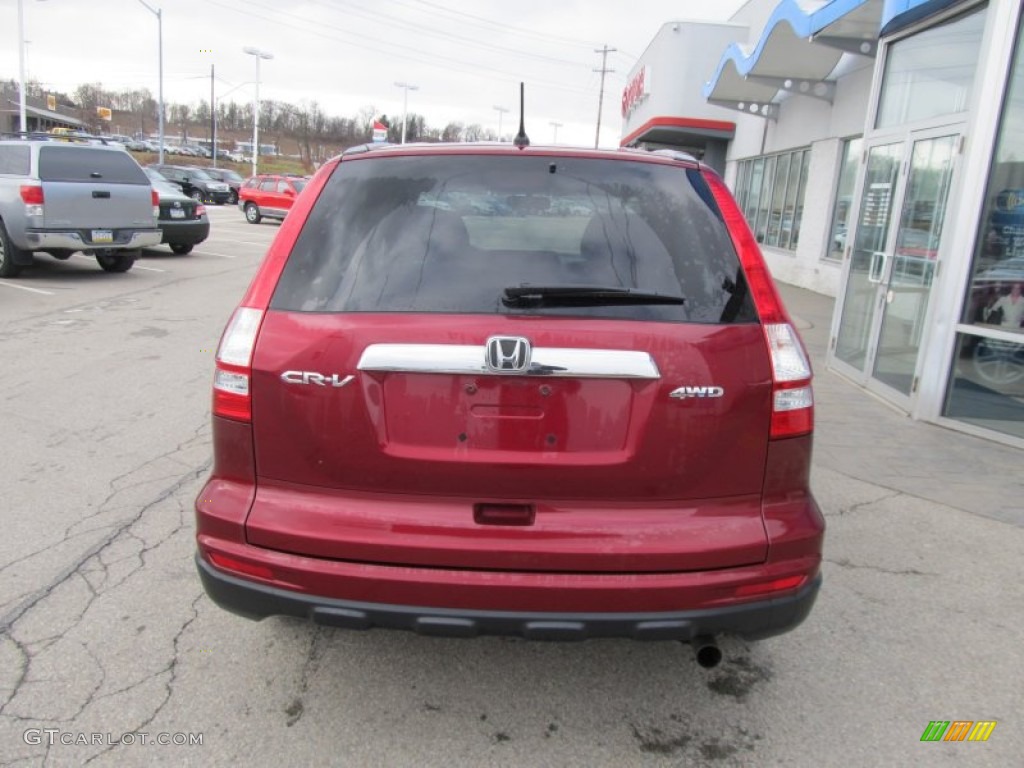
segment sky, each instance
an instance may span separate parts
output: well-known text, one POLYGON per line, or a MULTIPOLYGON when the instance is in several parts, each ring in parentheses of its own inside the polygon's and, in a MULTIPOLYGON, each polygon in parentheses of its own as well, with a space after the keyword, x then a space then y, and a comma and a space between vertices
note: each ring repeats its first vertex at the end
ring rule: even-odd
MULTIPOLYGON (((255 98, 256 58, 243 52, 247 45, 272 53, 274 58, 260 62, 260 98, 297 103, 315 101, 331 116, 356 117, 364 108, 401 119, 404 91, 396 81, 419 87, 408 91, 408 112, 424 115, 429 126, 439 128, 450 122, 475 123, 510 137, 518 126, 518 82, 526 83, 526 126, 533 142, 556 142, 594 146, 601 78, 602 47, 616 48, 607 57, 600 146, 617 147, 621 132, 620 100, 628 75, 662 24, 672 21, 728 19, 746 0, 321 0, 145 0, 150 7, 163 9, 164 100, 194 104, 210 98, 210 68, 214 65, 216 98, 245 103, 255 98)), ((158 17, 138 0, 24 0, 27 77, 67 93, 86 81, 114 90, 148 87, 156 97, 158 89, 158 17)), ((0 0, 0 80, 18 78, 18 0, 0 0)))

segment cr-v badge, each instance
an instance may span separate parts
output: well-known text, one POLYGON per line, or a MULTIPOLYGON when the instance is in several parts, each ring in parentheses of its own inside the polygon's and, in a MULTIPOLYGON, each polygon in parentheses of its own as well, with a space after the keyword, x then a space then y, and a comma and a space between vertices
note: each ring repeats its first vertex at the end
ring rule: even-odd
POLYGON ((668 396, 676 399, 699 398, 718 398, 724 396, 724 388, 717 386, 683 386, 672 391, 668 396))
POLYGON ((291 384, 313 384, 319 386, 331 386, 337 388, 344 387, 354 379, 354 375, 348 375, 343 378, 337 374, 327 375, 315 372, 301 371, 287 371, 282 373, 280 378, 286 383, 291 384))

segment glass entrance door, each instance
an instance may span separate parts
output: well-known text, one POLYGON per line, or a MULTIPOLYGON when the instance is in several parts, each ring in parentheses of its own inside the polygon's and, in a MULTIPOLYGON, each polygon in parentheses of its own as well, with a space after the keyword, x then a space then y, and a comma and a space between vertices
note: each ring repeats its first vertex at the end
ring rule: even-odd
POLYGON ((874 359, 872 375, 874 380, 908 399, 916 388, 915 376, 930 294, 933 282, 959 138, 958 134, 918 140, 913 143, 898 229, 895 236, 894 251, 883 285, 882 319, 874 359))
POLYGON ((883 278, 888 257, 892 210, 903 154, 903 142, 869 146, 849 261, 841 318, 834 352, 836 359, 849 366, 860 381, 868 369, 868 357, 874 340, 873 331, 879 293, 878 287, 883 278))
POLYGON ((915 389, 915 380, 931 289, 933 283, 960 134, 946 129, 912 136, 906 141, 869 146, 843 305, 833 356, 860 381, 908 408, 915 389))

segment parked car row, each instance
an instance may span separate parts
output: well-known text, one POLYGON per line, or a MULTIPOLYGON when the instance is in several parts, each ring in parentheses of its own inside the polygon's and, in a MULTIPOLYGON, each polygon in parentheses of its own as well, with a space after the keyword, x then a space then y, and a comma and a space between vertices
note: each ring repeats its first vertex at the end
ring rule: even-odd
POLYGON ((15 277, 24 267, 33 264, 35 254, 46 253, 62 261, 78 251, 95 256, 101 268, 110 272, 123 272, 132 268, 141 248, 161 243, 161 232, 158 226, 159 195, 142 169, 122 145, 34 136, 0 140, 0 277, 15 277))
POLYGON ((174 253, 185 254, 209 236, 209 221, 204 203, 205 195, 227 201, 230 197, 230 187, 192 168, 183 174, 184 180, 204 185, 200 194, 185 192, 180 184, 169 182, 157 168, 142 168, 122 144, 95 137, 84 138, 65 133, 17 135, 0 141, 0 278, 15 277, 41 253, 64 261, 77 251, 95 256, 102 270, 123 273, 132 267, 142 248, 168 243, 174 253))

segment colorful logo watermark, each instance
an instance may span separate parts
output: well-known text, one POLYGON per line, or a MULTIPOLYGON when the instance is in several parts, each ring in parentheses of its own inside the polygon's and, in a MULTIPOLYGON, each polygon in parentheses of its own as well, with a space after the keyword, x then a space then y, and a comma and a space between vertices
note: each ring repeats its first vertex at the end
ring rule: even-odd
POLYGON ((932 742, 939 741, 987 741, 995 728, 997 721, 930 721, 924 731, 920 740, 932 742))

